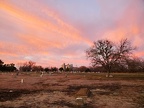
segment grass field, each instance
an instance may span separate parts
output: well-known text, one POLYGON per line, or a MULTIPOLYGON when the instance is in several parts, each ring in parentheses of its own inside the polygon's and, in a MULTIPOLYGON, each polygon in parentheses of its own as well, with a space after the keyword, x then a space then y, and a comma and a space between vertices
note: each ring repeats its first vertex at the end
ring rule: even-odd
POLYGON ((106 73, 87 73, 86 76, 88 79, 93 79, 98 80, 96 79, 107 80, 105 79, 110 80, 144 80, 144 73, 112 73, 110 74, 114 77, 110 78, 108 78, 106 77, 106 73))
POLYGON ((106 73, 56 73, 50 74, 45 72, 43 76, 40 75, 42 74, 37 72, 29 73, 23 73, 21 72, 17 77, 15 73, 0 73, 0 108, 143 108, 144 106, 144 73, 112 73, 113 77, 109 78, 106 77, 106 73), (85 99, 85 101, 83 105, 78 105, 77 102, 75 95, 78 91, 78 90, 82 88, 86 88, 90 90, 91 91, 91 95, 85 99), (21 82, 22 80, 23 78, 23 82, 21 82))

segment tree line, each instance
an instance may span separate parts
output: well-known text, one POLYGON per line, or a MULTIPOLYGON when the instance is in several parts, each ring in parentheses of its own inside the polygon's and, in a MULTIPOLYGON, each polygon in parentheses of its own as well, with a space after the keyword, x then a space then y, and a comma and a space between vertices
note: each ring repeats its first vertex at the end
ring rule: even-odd
POLYGON ((12 72, 17 70, 17 68, 16 68, 14 63, 6 64, 1 60, 0 61, 0 71, 4 72, 9 71, 7 72, 12 72))
MULTIPOLYGON (((85 66, 73 67, 73 69, 69 69, 65 70, 61 67, 60 68, 54 67, 45 67, 45 68, 39 65, 36 65, 36 62, 30 61, 22 63, 20 63, 18 69, 16 68, 14 63, 6 64, 1 60, 0 61, 0 71, 5 72, 10 72, 19 71, 17 70, 24 72, 41 72, 39 71, 52 72, 50 71, 54 72, 61 71, 61 72, 65 71, 67 72, 71 71, 78 72, 106 72, 106 70, 103 66, 99 65, 95 66, 88 66, 90 67, 85 66)), ((144 60, 140 58, 132 57, 134 58, 131 58, 127 59, 125 65, 115 63, 112 68, 111 71, 112 72, 132 72, 130 73, 135 72, 144 72, 144 60)))
POLYGON ((54 72, 58 71, 58 68, 56 67, 45 67, 45 68, 39 65, 36 65, 36 62, 30 61, 24 63, 20 63, 19 70, 25 72, 31 72, 29 71, 34 72, 45 71, 46 72, 53 71, 54 72))
POLYGON ((93 46, 92 46, 86 50, 86 55, 89 60, 90 58, 91 64, 93 66, 88 67, 84 66, 77 67, 73 67, 73 69, 68 69, 64 70, 61 66, 60 68, 54 67, 45 67, 45 68, 39 65, 36 65, 36 62, 30 61, 22 63, 19 63, 19 65, 18 69, 16 68, 14 63, 8 64, 4 64, 4 63, 1 59, 0 62, 0 71, 11 71, 11 72, 19 70, 20 71, 26 72, 35 71, 40 72, 38 71, 43 71, 47 72, 52 71, 68 71, 87 72, 107 72, 109 76, 110 72, 144 72, 144 60, 141 58, 140 58, 133 56, 133 52, 136 48, 131 45, 130 41, 129 41, 126 39, 121 40, 120 42, 115 44, 115 43, 109 40, 105 39, 102 40, 99 40, 93 43, 93 46))
POLYGON ((12 72, 16 71, 27 72, 41 72, 39 71, 52 72, 50 71, 54 72, 61 71, 61 72, 66 71, 66 72, 73 71, 80 72, 84 72, 97 71, 96 67, 95 69, 92 67, 81 66, 79 67, 75 67, 72 69, 68 69, 64 70, 61 66, 60 68, 54 67, 45 67, 45 68, 39 65, 36 65, 36 62, 30 61, 29 61, 22 63, 18 63, 18 67, 17 69, 14 63, 6 64, 1 60, 0 61, 0 71, 3 72, 12 72))

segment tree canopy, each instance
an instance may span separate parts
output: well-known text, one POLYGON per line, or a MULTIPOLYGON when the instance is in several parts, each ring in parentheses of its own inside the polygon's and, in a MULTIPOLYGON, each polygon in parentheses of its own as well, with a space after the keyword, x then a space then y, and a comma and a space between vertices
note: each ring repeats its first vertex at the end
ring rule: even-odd
POLYGON ((0 61, 0 71, 5 72, 12 72, 17 70, 15 66, 16 65, 12 63, 8 64, 4 64, 4 63, 1 59, 0 61))

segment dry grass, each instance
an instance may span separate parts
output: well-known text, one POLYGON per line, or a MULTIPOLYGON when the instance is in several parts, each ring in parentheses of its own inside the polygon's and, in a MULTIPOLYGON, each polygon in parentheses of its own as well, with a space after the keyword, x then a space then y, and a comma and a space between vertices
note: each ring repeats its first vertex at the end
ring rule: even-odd
POLYGON ((40 73, 22 73, 18 76, 12 75, 12 73, 7 73, 9 74, 0 74, 0 108, 55 108, 116 108, 114 107, 121 108, 143 108, 144 106, 144 91, 143 93, 144 87, 144 74, 142 73, 124 74, 126 73, 115 73, 113 74, 114 78, 106 78, 104 73, 72 73, 65 77, 65 74, 56 74, 50 75, 45 73, 43 77, 40 77, 40 73), (84 105, 82 106, 77 105, 75 97, 75 95, 80 88, 86 88, 90 90, 92 94, 88 97, 87 98, 84 105), (19 81, 24 78, 24 82, 23 84, 19 81))

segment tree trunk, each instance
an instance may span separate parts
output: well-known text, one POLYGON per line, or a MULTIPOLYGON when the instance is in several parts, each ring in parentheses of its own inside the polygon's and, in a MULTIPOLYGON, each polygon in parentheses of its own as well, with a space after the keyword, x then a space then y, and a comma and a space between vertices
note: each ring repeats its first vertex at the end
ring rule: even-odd
POLYGON ((110 72, 108 70, 107 77, 111 76, 110 75, 110 72))
POLYGON ((111 72, 111 66, 108 66, 108 67, 107 71, 108 69, 107 76, 108 77, 109 77, 111 72))

